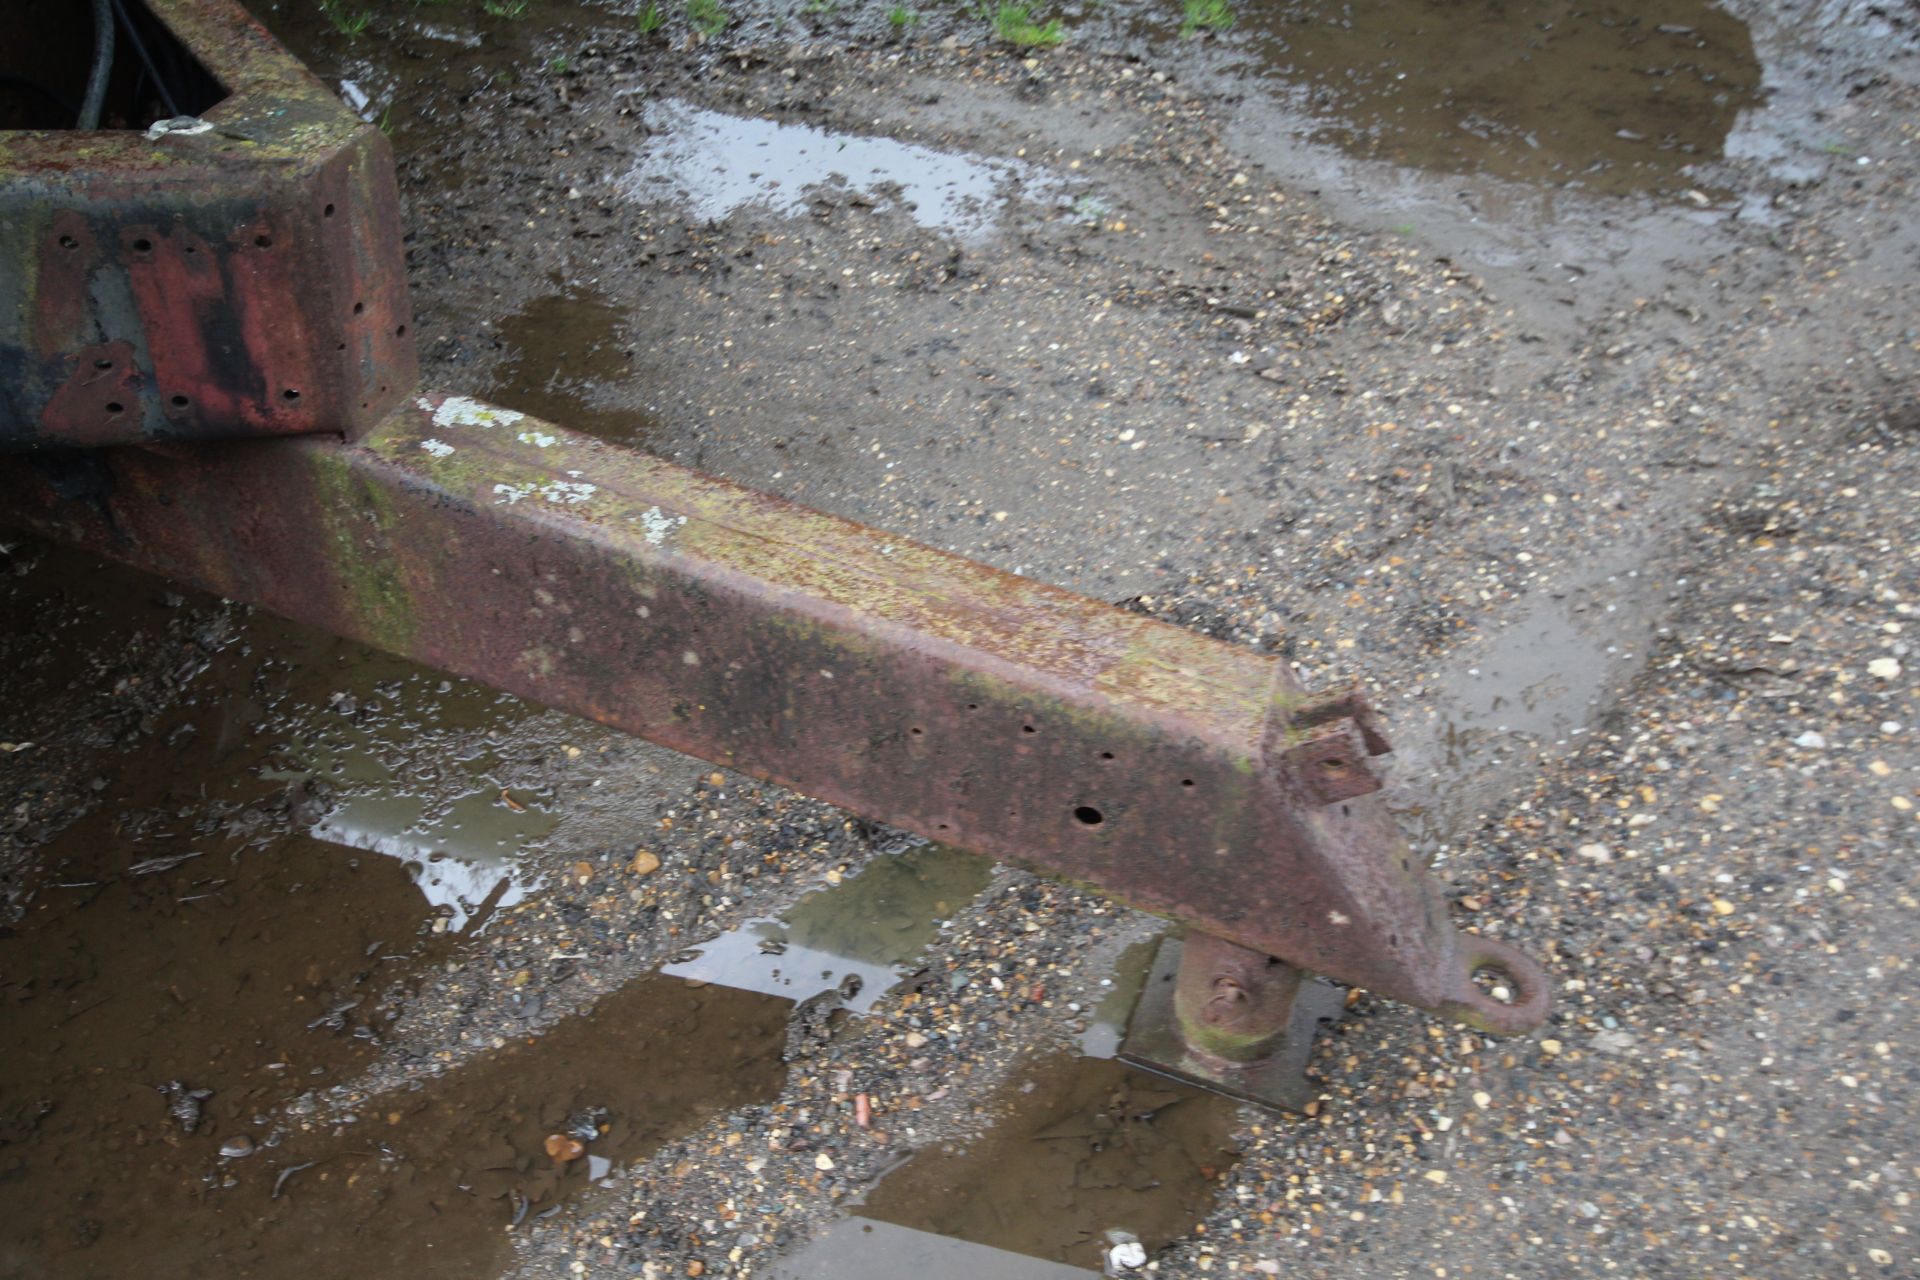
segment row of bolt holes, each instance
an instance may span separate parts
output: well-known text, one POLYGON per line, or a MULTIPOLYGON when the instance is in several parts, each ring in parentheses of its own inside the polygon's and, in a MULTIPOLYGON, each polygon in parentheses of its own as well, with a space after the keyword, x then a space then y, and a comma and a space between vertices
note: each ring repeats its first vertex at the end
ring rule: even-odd
MULTIPOLYGON (((1104 821, 1104 814, 1096 807, 1084 804, 1074 807, 1073 817, 1079 824, 1089 827, 1100 826, 1104 821)), ((1099 758, 1104 762, 1111 762, 1116 758, 1113 752, 1102 751, 1099 758)), ((1022 725, 1022 733, 1031 735, 1039 732, 1034 725, 1022 725)), ((1180 785, 1184 788, 1191 789, 1197 784, 1191 779, 1183 779, 1180 785)), ((924 730, 916 725, 909 730, 914 737, 923 736, 924 730)), ((978 704, 968 704, 966 709, 970 712, 979 710, 978 704)), ((940 823, 938 829, 944 831, 950 829, 948 824, 940 823)))
MULTIPOLYGON (((145 256, 151 253, 154 246, 149 239, 142 237, 132 241, 131 247, 137 255, 145 256)), ((64 250, 72 251, 79 249, 79 242, 72 235, 62 234, 57 241, 64 250)), ((169 404, 176 410, 185 410, 191 403, 188 397, 180 395, 170 397, 169 404)), ((290 406, 298 401, 301 394, 298 389, 288 388, 282 391, 282 399, 290 406)), ((125 411, 125 404, 113 400, 104 406, 108 415, 116 415, 125 411)), ((262 249, 271 249, 273 241, 270 236, 263 234, 255 236, 254 245, 262 249)), ((111 360, 99 359, 94 362, 94 368, 103 372, 111 371, 114 366, 111 360)), ((351 309, 356 317, 365 313, 364 301, 356 301, 351 309)), ((336 213, 336 205, 329 203, 324 206, 323 217, 332 218, 336 213)), ((395 338, 406 336, 407 326, 403 324, 395 329, 395 338)), ((184 250, 190 254, 198 252, 194 245, 188 244, 184 250)), ((345 350, 347 345, 342 343, 338 349, 345 350)))

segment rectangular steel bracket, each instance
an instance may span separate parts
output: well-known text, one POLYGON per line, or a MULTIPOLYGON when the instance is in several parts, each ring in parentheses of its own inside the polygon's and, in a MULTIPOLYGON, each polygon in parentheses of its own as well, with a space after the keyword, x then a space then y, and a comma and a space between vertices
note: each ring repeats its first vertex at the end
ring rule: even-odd
POLYGON ((387 139, 354 115, 231 0, 152 0, 153 13, 229 92, 200 117, 162 130, 0 131, 0 450, 315 433, 361 435, 417 384, 396 187, 387 139))

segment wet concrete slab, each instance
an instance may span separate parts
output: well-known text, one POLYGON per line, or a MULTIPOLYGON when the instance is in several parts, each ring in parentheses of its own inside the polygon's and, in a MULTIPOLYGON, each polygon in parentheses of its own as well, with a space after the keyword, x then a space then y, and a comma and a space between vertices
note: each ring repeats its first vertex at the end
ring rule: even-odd
POLYGON ((893 1280, 909 1274, 923 1280, 1067 1280, 1085 1280, 1087 1270, 973 1242, 886 1222, 851 1217, 834 1225, 804 1247, 776 1264, 771 1274, 779 1280, 810 1280, 830 1276, 838 1280, 893 1280))

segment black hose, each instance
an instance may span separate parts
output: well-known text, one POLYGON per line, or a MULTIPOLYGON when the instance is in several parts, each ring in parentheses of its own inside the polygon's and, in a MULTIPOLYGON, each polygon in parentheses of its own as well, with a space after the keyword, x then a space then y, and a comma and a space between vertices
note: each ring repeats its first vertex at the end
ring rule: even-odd
POLYGON ((128 37, 160 96, 169 118, 178 117, 181 113, 164 80, 157 70, 145 43, 120 0, 110 0, 113 9, 126 30, 128 37))
POLYGON ((95 32, 94 55, 85 97, 74 128, 85 131, 97 129, 101 118, 114 52, 114 22, 110 0, 93 0, 92 7, 95 32))

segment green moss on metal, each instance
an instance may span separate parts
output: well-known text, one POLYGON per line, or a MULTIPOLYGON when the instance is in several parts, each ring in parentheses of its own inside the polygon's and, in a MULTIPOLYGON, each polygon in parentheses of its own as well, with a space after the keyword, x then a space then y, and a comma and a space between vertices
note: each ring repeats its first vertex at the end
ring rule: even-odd
POLYGON ((347 455, 331 451, 313 451, 313 490, 330 543, 328 559, 341 606, 353 616, 357 632, 373 645, 395 652, 412 653, 419 626, 391 533, 400 526, 392 495, 352 466, 347 455))

